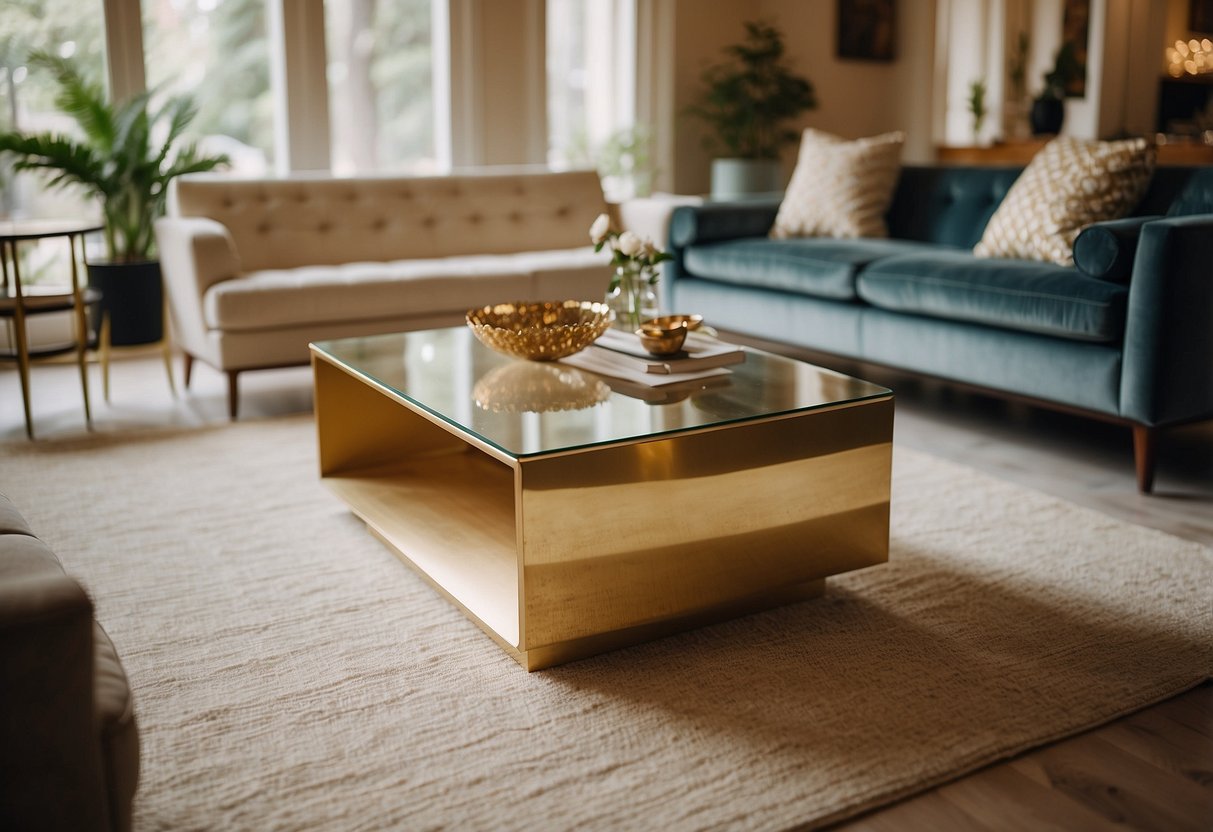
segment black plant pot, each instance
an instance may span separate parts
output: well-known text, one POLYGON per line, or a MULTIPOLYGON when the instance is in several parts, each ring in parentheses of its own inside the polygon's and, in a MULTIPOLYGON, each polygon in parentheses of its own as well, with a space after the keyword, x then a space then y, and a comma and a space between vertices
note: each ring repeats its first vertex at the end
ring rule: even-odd
POLYGON ((1030 121, 1033 135, 1059 134, 1064 121, 1065 111, 1064 102, 1061 98, 1047 97, 1042 97, 1034 100, 1030 115, 1030 121))
POLYGON ((87 263, 89 285, 102 291, 101 309, 110 321, 110 344, 117 346, 124 346, 154 343, 163 339, 163 291, 159 261, 143 261, 128 263, 87 263))

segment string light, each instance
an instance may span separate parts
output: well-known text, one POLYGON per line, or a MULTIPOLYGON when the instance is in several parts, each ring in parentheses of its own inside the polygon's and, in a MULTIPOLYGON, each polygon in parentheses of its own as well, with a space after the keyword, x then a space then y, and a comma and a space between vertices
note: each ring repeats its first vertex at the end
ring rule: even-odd
POLYGON ((1196 75, 1213 72, 1213 42, 1208 37, 1200 40, 1194 38, 1187 41, 1177 40, 1173 47, 1166 48, 1166 56, 1168 64, 1168 71, 1171 76, 1177 78, 1186 75, 1196 75))

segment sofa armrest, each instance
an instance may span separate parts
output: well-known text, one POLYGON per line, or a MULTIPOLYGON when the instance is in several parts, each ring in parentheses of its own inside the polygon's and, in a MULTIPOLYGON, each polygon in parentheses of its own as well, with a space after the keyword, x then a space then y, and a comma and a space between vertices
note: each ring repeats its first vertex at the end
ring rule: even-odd
POLYGON ((1213 416, 1213 290, 1213 214, 1152 220, 1142 227, 1129 289, 1120 398, 1121 415, 1146 425, 1160 425, 1213 416))
POLYGON ((182 347, 195 355, 203 353, 206 329, 203 311, 203 295, 213 284, 237 277, 242 269, 231 234, 225 226, 215 220, 199 217, 165 217, 156 221, 155 230, 162 271, 177 335, 182 347))
POLYGON ((676 208, 670 221, 669 244, 671 250, 683 248, 695 244, 747 237, 766 236, 773 225, 778 211, 779 203, 771 200, 751 203, 713 203, 697 206, 683 206, 676 208))
POLYGON ((4 682, 0 690, 0 816, 14 828, 101 829, 110 827, 102 762, 94 711, 93 610, 88 596, 75 581, 54 569, 0 580, 0 665, 4 670, 4 682))
POLYGON ((1162 215, 1151 215, 1094 223, 1083 229, 1076 238, 1073 247, 1075 264, 1085 275, 1112 282, 1127 282, 1132 274, 1135 255, 1142 227, 1148 222, 1162 219, 1162 215))
POLYGON ((776 201, 763 200, 743 203, 709 203, 701 205, 676 207, 670 219, 667 251, 673 259, 662 264, 662 278, 659 283, 660 301, 663 309, 676 309, 678 304, 676 283, 685 276, 685 249, 692 245, 750 237, 765 237, 773 226, 780 204, 776 201))

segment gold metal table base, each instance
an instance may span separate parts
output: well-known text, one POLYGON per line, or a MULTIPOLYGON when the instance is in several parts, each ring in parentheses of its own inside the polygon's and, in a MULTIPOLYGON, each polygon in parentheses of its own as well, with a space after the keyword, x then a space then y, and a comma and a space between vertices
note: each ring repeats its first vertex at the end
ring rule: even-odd
POLYGON ((53 296, 42 295, 41 301, 60 299, 67 304, 61 309, 53 305, 44 307, 43 311, 70 311, 72 315, 73 335, 70 350, 75 353, 80 375, 86 427, 92 431, 92 424, 86 358, 90 334, 86 313, 86 293, 80 283, 78 263, 84 254, 84 235, 101 230, 101 226, 79 221, 32 220, 19 222, 0 222, 0 302, 3 306, 1 317, 11 320, 10 337, 16 343, 13 357, 17 359, 27 437, 33 441, 34 433, 30 394, 30 377, 31 363, 37 351, 31 348, 28 339, 27 318, 39 312, 38 298, 27 308, 30 298, 23 284, 18 243, 65 237, 69 245, 70 285, 53 296))
POLYGON ((544 455, 513 457, 312 350, 321 478, 394 551, 530 671, 819 594, 825 577, 887 561, 893 412, 891 397, 544 455))

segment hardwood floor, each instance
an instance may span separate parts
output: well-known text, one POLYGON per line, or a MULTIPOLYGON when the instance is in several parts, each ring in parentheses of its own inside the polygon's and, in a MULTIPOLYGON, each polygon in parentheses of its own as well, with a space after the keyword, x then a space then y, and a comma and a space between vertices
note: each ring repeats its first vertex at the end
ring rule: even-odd
MULTIPOLYGON (((1213 830, 1213 685, 1207 682, 1194 690, 1089 732, 1019 756, 839 825, 844 830, 1102 829, 1213 830)), ((1131 439, 1127 429, 978 396, 886 370, 838 361, 829 366, 890 386, 897 393, 896 443, 949 459, 1110 515, 1213 546, 1213 422, 1164 431, 1160 440, 1155 496, 1138 495, 1135 486, 1131 439)), ((96 431, 115 431, 160 427, 189 427, 226 423, 226 378, 205 366, 195 368, 192 391, 172 398, 157 354, 134 352, 116 362, 112 372, 112 403, 103 403, 96 368, 91 375, 96 431)), ((78 373, 71 364, 39 364, 32 370, 33 408, 38 440, 48 442, 85 432, 78 373)), ((256 419, 311 411, 310 369, 303 367, 242 375, 241 419, 256 419)), ((8 364, 0 368, 0 441, 26 441, 16 371, 8 364)))
POLYGON ((884 832, 888 830, 1094 830, 1208 830, 1213 828, 1213 684, 1207 682, 1192 691, 1089 732, 1028 753, 837 826, 847 832, 884 832))

